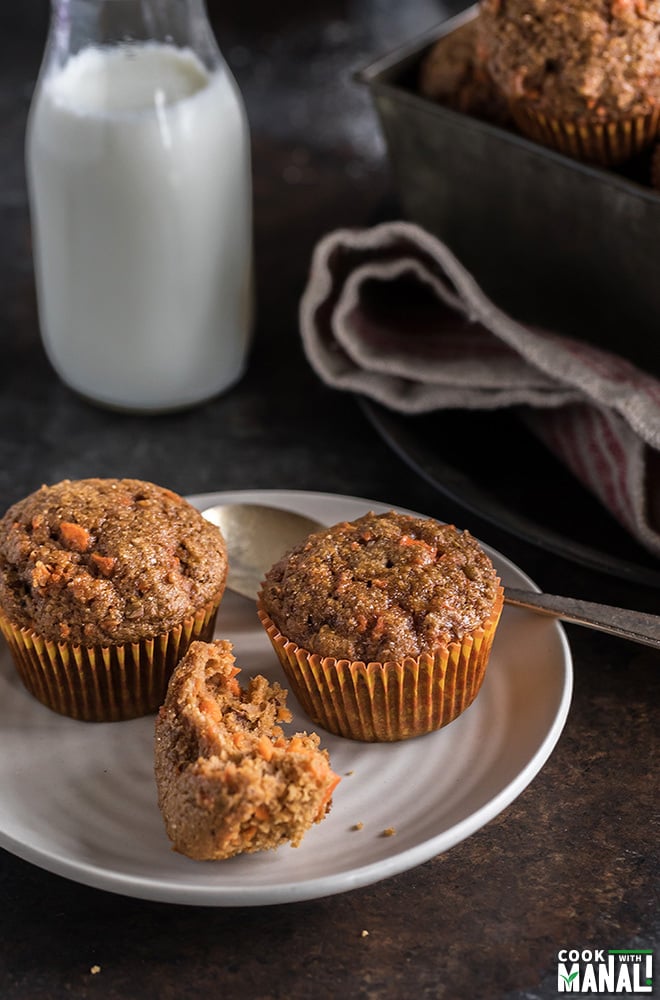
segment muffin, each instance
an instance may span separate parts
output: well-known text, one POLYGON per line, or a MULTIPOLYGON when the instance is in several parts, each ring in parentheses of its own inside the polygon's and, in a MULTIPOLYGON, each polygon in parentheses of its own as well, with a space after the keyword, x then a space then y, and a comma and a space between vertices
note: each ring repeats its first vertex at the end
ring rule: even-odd
POLYGON ((171 672, 193 638, 211 638, 227 575, 227 555, 223 536, 192 505, 168 489, 138 480, 92 478, 44 486, 11 507, 0 521, 0 624, 24 684, 35 697, 57 712, 86 721, 115 721, 155 712, 162 702, 171 672))
POLYGON ((422 61, 419 73, 419 91, 425 97, 465 114, 504 125, 509 117, 507 103, 494 83, 487 68, 479 57, 477 47, 477 17, 436 41, 422 61))
POLYGON ((652 143, 659 126, 660 88, 660 0, 583 0, 579 3, 555 0, 482 0, 478 22, 479 45, 491 76, 509 102, 512 116, 520 130, 530 138, 579 159, 607 165, 623 162, 652 143))
POLYGON ((393 512, 379 515, 372 512, 352 522, 344 522, 313 534, 269 570, 258 598, 258 614, 297 698, 314 723, 340 736, 371 742, 400 740, 430 732, 448 724, 469 706, 480 689, 503 602, 503 592, 492 561, 469 533, 430 519, 393 512))
POLYGON ((292 719, 285 703, 287 694, 277 683, 271 685, 262 675, 251 678, 245 690, 239 686, 231 642, 220 640, 212 643, 194 642, 171 677, 165 702, 157 717, 155 729, 155 771, 159 805, 168 835, 175 850, 195 860, 220 860, 239 854, 273 849, 287 842, 298 847, 306 831, 325 817, 330 807, 332 793, 340 779, 331 770, 327 751, 319 749, 318 735, 299 733, 287 740, 279 723, 292 719))

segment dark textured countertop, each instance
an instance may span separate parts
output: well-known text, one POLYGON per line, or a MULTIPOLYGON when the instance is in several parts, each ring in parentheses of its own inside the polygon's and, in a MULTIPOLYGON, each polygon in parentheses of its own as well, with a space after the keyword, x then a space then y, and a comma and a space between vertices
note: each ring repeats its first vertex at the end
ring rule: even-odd
MULTIPOLYGON (((530 786, 487 826, 437 858, 377 884, 323 899, 264 908, 199 908, 144 901, 93 889, 39 869, 5 851, 0 852, 0 996, 5 1000, 54 1000, 59 997, 158 1000, 183 997, 319 998, 544 998, 556 997, 558 949, 653 949, 658 962, 657 772, 659 653, 577 627, 567 627, 575 665, 575 691, 567 725, 552 756, 530 786)), ((313 247, 319 236, 339 225, 368 225, 391 194, 382 141, 366 91, 352 81, 353 70, 430 27, 451 9, 427 0, 331 0, 267 4, 209 3, 221 45, 242 87, 252 127, 259 320, 248 373, 235 389, 202 407, 176 415, 140 417, 103 411, 78 399, 54 375, 39 344, 22 155, 25 118, 44 42, 46 3, 27 2, 0 14, 0 116, 3 138, 0 153, 0 314, 3 362, 0 371, 0 504, 2 509, 43 482, 93 475, 121 475, 153 480, 183 493, 266 488, 337 492, 407 507, 463 525, 513 559, 546 590, 656 611, 658 592, 601 576, 521 542, 441 497, 385 446, 354 399, 323 388, 304 360, 298 337, 297 308, 313 247)))

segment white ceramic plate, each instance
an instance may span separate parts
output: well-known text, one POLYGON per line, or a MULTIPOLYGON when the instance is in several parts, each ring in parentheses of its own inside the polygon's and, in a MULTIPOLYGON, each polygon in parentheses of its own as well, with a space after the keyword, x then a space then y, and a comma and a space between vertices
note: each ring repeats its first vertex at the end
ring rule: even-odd
MULTIPOLYGON (((47 870, 88 885, 136 897, 186 904, 217 906, 262 905, 322 897, 370 884, 422 863, 474 833, 514 800, 538 773, 557 742, 568 714, 572 687, 572 660, 562 627, 553 620, 508 607, 504 611, 482 689, 471 707, 444 730, 397 744, 363 744, 320 732, 335 771, 342 776, 328 818, 308 832, 301 846, 214 862, 194 862, 171 851, 157 806, 152 767, 153 717, 112 724, 86 724, 59 716, 38 703, 22 688, 4 648, 0 653, 0 846, 47 870)), ((281 674, 250 601, 227 593, 219 613, 217 635, 231 639, 244 676, 259 672, 273 679, 281 674)), ((303 492, 252 491, 191 497, 198 507, 241 500, 294 508, 329 524, 388 507, 358 498, 303 492)), ((533 587, 530 580, 503 556, 490 552, 506 585, 533 587)), ((311 728, 290 694, 295 729, 311 728)))

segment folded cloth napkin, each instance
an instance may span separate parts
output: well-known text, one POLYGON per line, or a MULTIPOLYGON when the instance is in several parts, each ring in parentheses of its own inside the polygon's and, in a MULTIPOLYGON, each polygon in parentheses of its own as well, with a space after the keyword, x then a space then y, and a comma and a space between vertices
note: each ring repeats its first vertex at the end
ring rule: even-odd
POLYGON ((443 243, 416 225, 396 220, 363 230, 343 229, 328 234, 315 248, 308 282, 300 306, 301 335, 307 358, 321 379, 333 387, 366 395, 389 407, 409 415, 449 408, 489 409, 524 405, 535 431, 641 544, 660 555, 660 382, 621 358, 592 345, 517 322, 490 301, 467 270, 443 243))

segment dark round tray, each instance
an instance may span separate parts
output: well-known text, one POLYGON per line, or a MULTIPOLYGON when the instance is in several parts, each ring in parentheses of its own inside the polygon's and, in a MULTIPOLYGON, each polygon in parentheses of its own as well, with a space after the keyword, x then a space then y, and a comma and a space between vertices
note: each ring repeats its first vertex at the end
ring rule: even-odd
POLYGON ((660 587, 660 561, 644 549, 530 432, 513 410, 488 412, 442 411, 411 417, 395 413, 363 397, 359 401, 366 415, 386 443, 413 469, 441 493, 467 510, 524 540, 581 565, 635 583, 660 587), (580 525, 580 536, 576 537, 576 525, 580 525))

